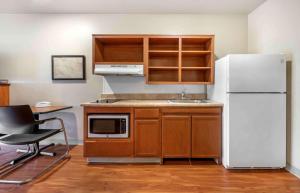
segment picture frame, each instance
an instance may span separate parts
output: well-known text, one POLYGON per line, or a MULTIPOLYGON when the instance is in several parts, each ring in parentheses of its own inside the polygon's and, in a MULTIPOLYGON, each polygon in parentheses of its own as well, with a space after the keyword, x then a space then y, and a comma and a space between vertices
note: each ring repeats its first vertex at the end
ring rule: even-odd
POLYGON ((53 55, 51 56, 52 74, 52 80, 85 80, 86 78, 86 60, 84 55, 53 55))

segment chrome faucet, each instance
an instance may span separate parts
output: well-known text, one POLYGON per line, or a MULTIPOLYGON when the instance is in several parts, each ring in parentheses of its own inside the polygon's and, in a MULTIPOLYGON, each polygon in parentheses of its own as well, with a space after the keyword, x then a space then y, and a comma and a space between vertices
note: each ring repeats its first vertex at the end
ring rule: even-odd
POLYGON ((185 90, 182 90, 181 96, 181 100, 182 100, 186 99, 186 95, 185 90))

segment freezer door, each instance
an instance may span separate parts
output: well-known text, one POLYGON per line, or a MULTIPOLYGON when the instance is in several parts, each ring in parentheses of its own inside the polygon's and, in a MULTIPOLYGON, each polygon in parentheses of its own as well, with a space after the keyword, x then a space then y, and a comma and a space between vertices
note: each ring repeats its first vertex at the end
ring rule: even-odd
POLYGON ((286 92, 286 63, 284 57, 281 55, 272 55, 250 54, 239 54, 237 55, 229 55, 227 67, 227 75, 228 79, 227 88, 227 92, 286 92))
POLYGON ((286 98, 285 94, 227 94, 229 105, 228 111, 227 137, 228 135, 227 145, 228 149, 226 150, 228 154, 227 159, 227 167, 231 168, 266 167, 271 167, 280 168, 285 167, 286 163, 286 98))

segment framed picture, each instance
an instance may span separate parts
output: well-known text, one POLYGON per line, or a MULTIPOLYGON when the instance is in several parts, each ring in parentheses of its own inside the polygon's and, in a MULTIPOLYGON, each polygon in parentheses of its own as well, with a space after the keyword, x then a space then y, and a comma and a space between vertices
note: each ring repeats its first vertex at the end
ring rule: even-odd
POLYGON ((51 59, 52 65, 52 80, 85 80, 85 56, 83 55, 52 55, 51 59))

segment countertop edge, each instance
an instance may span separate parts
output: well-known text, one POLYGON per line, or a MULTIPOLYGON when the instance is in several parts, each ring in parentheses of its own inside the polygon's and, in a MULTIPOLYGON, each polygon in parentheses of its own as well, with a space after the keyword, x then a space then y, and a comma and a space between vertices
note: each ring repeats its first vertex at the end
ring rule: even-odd
POLYGON ((218 102, 212 101, 214 102, 208 103, 168 103, 166 100, 165 102, 149 103, 145 102, 145 103, 140 102, 134 103, 135 102, 130 102, 126 103, 126 101, 125 101, 121 103, 115 102, 117 103, 83 103, 79 106, 86 107, 223 107, 223 104, 218 102))

